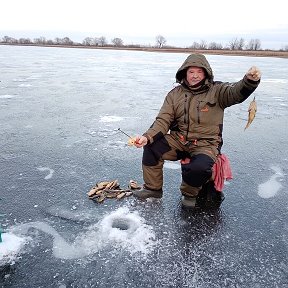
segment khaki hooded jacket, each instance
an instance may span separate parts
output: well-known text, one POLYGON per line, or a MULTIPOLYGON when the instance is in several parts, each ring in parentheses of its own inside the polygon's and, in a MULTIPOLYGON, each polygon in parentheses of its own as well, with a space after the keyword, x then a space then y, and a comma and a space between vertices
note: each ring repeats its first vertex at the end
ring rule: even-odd
POLYGON ((220 151, 222 144, 222 133, 223 127, 224 109, 228 107, 242 102, 250 96, 259 85, 260 81, 255 82, 250 80, 245 76, 239 81, 235 83, 224 83, 219 81, 215 82, 213 78, 213 72, 205 56, 201 54, 191 54, 184 62, 178 70, 176 74, 176 81, 180 84, 170 91, 167 95, 157 117, 152 125, 143 135, 148 138, 148 143, 152 143, 162 137, 170 131, 171 135, 184 144, 193 143, 199 147, 210 147, 212 146, 220 151), (204 84, 196 88, 191 88, 186 80, 186 72, 189 66, 203 67, 206 72, 206 78, 204 84))

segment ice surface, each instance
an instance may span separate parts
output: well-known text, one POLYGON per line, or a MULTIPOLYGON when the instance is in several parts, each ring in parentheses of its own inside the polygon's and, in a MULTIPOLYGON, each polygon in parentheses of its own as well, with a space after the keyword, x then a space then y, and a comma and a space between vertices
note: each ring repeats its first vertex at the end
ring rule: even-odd
POLYGON ((122 188, 127 188, 130 178, 142 183, 142 149, 127 146, 127 137, 118 131, 119 127, 131 136, 140 135, 153 123, 167 93, 175 87, 175 73, 188 55, 187 53, 155 53, 93 49, 73 49, 9 46, 0 45, 0 184, 0 202, 1 226, 9 233, 28 240, 15 254, 16 265, 0 267, 0 286, 12 288, 25 287, 104 287, 135 288, 154 287, 285 287, 287 280, 287 220, 288 114, 287 59, 263 57, 247 57, 206 55, 213 69, 215 80, 226 81, 239 80, 253 64, 262 70, 261 82, 255 93, 258 110, 252 125, 244 132, 250 99, 225 110, 223 133, 224 143, 222 151, 229 157, 234 179, 224 188, 225 199, 219 211, 201 211, 194 213, 182 209, 179 187, 181 183, 181 168, 179 162, 165 162, 163 198, 156 201, 142 201, 129 196, 121 200, 111 199, 99 204, 87 198, 87 192, 99 181, 118 179, 122 188), (22 232, 11 231, 12 227, 22 227, 22 232))
POLYGON ((171 169, 181 169, 181 164, 177 161, 173 162, 171 161, 166 161, 164 164, 164 168, 171 169))
POLYGON ((275 172, 270 178, 270 179, 265 182, 260 184, 258 188, 258 195, 263 198, 270 198, 275 196, 282 187, 282 185, 279 181, 283 179, 284 175, 282 170, 281 168, 276 166, 272 166, 271 169, 275 172))

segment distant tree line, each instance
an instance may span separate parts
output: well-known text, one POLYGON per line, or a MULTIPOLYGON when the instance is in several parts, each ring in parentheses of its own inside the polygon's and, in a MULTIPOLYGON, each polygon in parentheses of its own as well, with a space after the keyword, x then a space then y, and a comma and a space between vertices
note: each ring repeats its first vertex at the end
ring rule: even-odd
MULTIPOLYGON (((147 45, 134 44, 124 45, 124 41, 120 38, 112 38, 110 44, 104 36, 98 37, 86 37, 81 43, 72 41, 69 37, 59 38, 58 37, 53 40, 47 39, 44 37, 35 38, 32 40, 29 38, 22 38, 16 39, 8 36, 4 36, 0 41, 0 43, 8 44, 47 45, 65 45, 69 46, 73 45, 77 46, 106 47, 122 47, 139 48, 143 47, 164 48, 178 48, 180 47, 171 46, 167 45, 167 41, 165 37, 161 35, 157 35, 155 38, 155 46, 147 45)), ((253 51, 262 50, 261 45, 261 41, 258 39, 250 39, 249 41, 245 41, 242 37, 241 39, 235 38, 225 45, 221 43, 212 42, 208 43, 204 39, 199 42, 194 41, 188 48, 199 50, 248 50, 253 51)), ((288 45, 279 50, 282 51, 288 51, 288 45)))

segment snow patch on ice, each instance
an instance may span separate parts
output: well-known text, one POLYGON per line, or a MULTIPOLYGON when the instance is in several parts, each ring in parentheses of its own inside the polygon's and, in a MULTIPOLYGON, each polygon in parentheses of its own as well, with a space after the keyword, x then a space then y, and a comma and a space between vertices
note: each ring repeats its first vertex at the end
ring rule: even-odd
POLYGON ((6 95, 0 95, 0 99, 11 99, 15 97, 14 95, 4 94, 6 95))
POLYGON ((22 238, 10 233, 4 233, 0 236, 2 236, 2 241, 0 244, 0 266, 1 266, 7 263, 14 263, 21 249, 24 245, 26 243, 26 239, 22 238))
POLYGON ((48 171, 50 173, 43 179, 47 180, 52 178, 54 171, 54 170, 47 167, 39 167, 36 169, 42 172, 44 171, 48 171))
POLYGON ((128 208, 122 207, 107 215, 100 221, 88 227, 87 231, 82 233, 76 237, 73 243, 69 243, 52 227, 48 224, 43 222, 33 222, 17 225, 13 230, 14 233, 27 234, 30 228, 35 228, 53 236, 53 253, 56 258, 67 259, 75 259, 82 258, 88 255, 93 254, 108 246, 118 251, 122 249, 126 249, 132 254, 139 252, 146 256, 153 248, 156 242, 154 233, 152 227, 146 224, 143 218, 136 212, 130 212, 128 208))
POLYGON ((283 172, 281 168, 276 166, 272 166, 271 169, 275 172, 270 178, 270 179, 263 183, 258 186, 258 195, 263 198, 270 198, 275 196, 282 187, 282 183, 278 182, 282 180, 284 176, 283 172))
POLYGON ((275 79, 272 78, 268 79, 264 79, 262 80, 261 78, 261 82, 266 83, 277 83, 286 84, 287 82, 287 80, 285 79, 275 79))
POLYGON ((102 116, 99 121, 100 122, 104 123, 117 122, 122 121, 124 118, 123 117, 110 115, 111 116, 105 115, 107 116, 102 116))

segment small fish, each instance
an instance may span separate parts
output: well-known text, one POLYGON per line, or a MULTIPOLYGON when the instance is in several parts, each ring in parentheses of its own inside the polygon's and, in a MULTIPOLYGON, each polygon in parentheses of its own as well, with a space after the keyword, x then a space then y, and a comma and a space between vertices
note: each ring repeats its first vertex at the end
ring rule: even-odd
POLYGON ((248 128, 254 119, 257 111, 257 105, 255 100, 255 96, 252 102, 251 100, 251 102, 248 109, 249 114, 248 115, 248 121, 245 128, 243 129, 246 130, 248 128))
POLYGON ((99 198, 96 198, 96 200, 98 203, 102 203, 104 201, 106 197, 106 193, 101 193, 103 194, 100 194, 99 198))
POLYGON ((118 199, 122 199, 124 196, 125 198, 126 192, 122 192, 118 195, 117 196, 116 198, 118 199))

